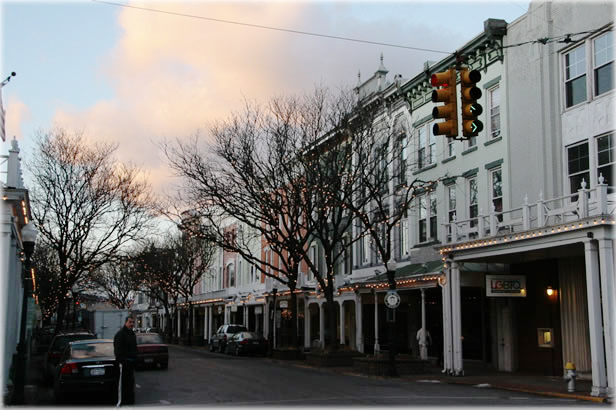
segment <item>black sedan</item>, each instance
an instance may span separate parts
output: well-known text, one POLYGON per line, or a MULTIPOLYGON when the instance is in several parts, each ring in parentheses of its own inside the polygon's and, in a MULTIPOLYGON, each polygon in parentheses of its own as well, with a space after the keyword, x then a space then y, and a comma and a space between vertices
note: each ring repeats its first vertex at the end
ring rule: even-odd
POLYGON ((61 356, 59 364, 55 367, 54 382, 54 395, 57 403, 67 400, 73 401, 74 396, 86 394, 92 399, 96 395, 104 400, 115 403, 118 395, 119 369, 114 356, 113 339, 93 339, 72 342, 68 344, 61 356))
POLYGON ((268 349, 267 340, 257 333, 255 332, 244 331, 234 334, 228 341, 226 347, 226 354, 234 354, 237 356, 244 354, 251 354, 249 355, 258 354, 265 355, 268 349))
POLYGON ((139 333, 136 335, 137 341, 137 367, 143 367, 151 365, 154 366, 160 365, 161 369, 167 369, 169 357, 168 352, 168 346, 164 342, 161 336, 156 333, 139 333))

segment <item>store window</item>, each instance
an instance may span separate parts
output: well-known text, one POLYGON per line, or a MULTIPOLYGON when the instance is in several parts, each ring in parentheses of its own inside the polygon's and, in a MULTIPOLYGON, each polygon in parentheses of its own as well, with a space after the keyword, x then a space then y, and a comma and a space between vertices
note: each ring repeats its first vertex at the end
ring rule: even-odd
POLYGON ((418 213, 419 217, 418 222, 418 228, 419 242, 426 242, 429 240, 435 240, 437 237, 437 202, 435 192, 418 197, 419 199, 418 204, 419 208, 418 213))
POLYGON ((427 164, 426 159, 427 161, 426 154, 426 135, 427 129, 423 126, 418 129, 418 147, 417 158, 418 168, 420 169, 424 168, 427 164))

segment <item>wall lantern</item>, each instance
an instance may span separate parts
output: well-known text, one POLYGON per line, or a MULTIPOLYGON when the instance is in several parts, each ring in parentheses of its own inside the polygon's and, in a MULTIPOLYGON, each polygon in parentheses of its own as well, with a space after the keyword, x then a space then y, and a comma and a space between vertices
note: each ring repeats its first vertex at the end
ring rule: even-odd
POLYGON ((548 286, 546 290, 546 294, 551 297, 552 296, 557 292, 550 286, 548 286))

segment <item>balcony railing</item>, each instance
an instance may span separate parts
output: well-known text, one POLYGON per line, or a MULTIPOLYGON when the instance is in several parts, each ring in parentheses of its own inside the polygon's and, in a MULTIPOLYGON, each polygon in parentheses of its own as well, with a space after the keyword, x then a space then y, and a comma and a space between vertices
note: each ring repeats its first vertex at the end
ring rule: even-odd
POLYGON ((608 194, 608 185, 604 183, 604 178, 600 175, 599 183, 595 188, 587 189, 587 183, 583 180, 580 188, 575 194, 544 200, 541 192, 537 202, 529 204, 527 195, 522 206, 501 212, 496 212, 493 206, 489 215, 481 214, 477 217, 458 221, 454 217, 453 221, 442 224, 442 236, 447 244, 452 243, 463 242, 513 233, 517 233, 583 219, 594 216, 615 214, 616 202, 613 192, 608 194))

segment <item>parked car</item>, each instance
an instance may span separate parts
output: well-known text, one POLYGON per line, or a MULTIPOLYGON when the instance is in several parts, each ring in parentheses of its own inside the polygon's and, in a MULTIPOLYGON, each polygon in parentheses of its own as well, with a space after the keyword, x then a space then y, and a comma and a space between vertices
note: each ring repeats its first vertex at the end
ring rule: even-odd
POLYGON ((54 369, 57 365, 59 363, 60 357, 69 342, 79 340, 96 339, 97 336, 87 331, 82 331, 78 332, 59 332, 52 340, 44 358, 44 366, 43 370, 45 378, 51 383, 53 379, 54 369))
POLYGON ((90 339, 71 342, 67 344, 54 371, 54 380, 53 389, 56 402, 61 402, 75 395, 82 394, 87 394, 89 398, 93 398, 93 394, 100 394, 101 399, 106 399, 115 402, 117 397, 119 378, 119 368, 115 359, 113 341, 109 339, 90 339))
POLYGON ((136 335, 137 341, 137 366, 142 367, 150 365, 158 366, 159 364, 162 369, 168 369, 168 346, 164 342, 162 336, 156 333, 141 333, 136 335))
POLYGON ((237 333, 228 340, 225 350, 227 354, 233 354, 237 356, 244 354, 250 354, 252 355, 257 354, 266 355, 268 348, 267 340, 257 333, 246 331, 237 333))
POLYGON ((230 324, 226 324, 219 327, 217 331, 210 340, 209 350, 212 351, 224 352, 226 347, 227 341, 230 337, 239 332, 248 331, 246 327, 242 325, 230 324))

